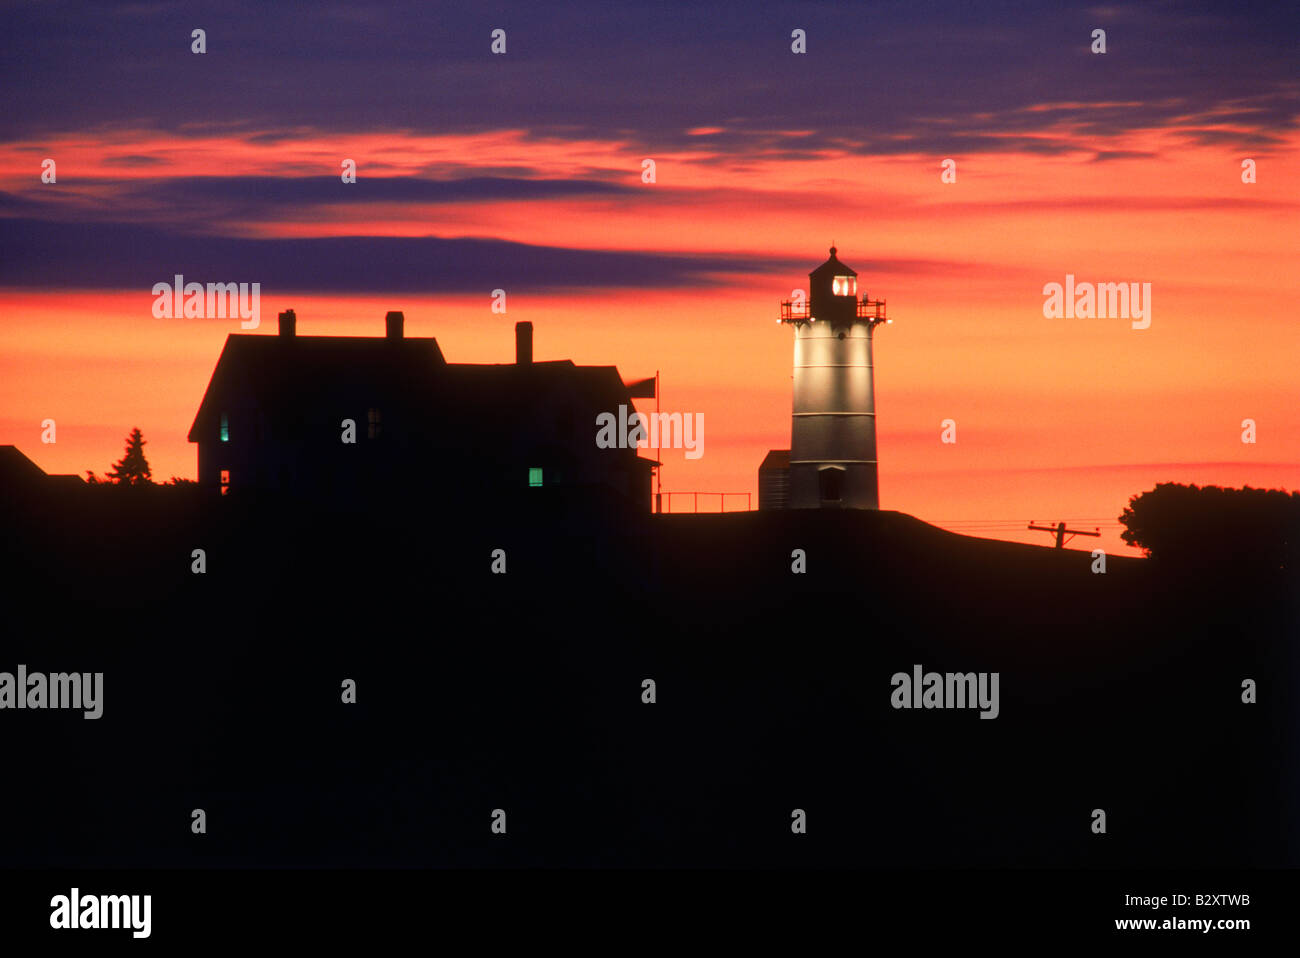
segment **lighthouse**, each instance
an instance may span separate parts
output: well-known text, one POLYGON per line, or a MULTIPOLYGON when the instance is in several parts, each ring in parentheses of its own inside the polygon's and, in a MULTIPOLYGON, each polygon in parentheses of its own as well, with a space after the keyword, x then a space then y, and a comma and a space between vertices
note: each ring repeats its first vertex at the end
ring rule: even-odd
POLYGON ((794 352, 792 425, 784 508, 801 509, 830 508, 879 509, 872 351, 873 328, 887 321, 884 300, 872 300, 864 293, 858 298, 857 273, 839 260, 833 245, 828 260, 809 274, 808 300, 782 301, 780 322, 794 328, 794 352))

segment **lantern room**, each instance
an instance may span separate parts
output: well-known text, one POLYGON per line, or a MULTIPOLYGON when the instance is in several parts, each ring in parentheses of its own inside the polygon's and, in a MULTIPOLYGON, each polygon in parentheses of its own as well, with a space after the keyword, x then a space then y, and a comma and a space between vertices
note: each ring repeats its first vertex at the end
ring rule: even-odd
POLYGON ((857 273, 837 259, 837 249, 832 245, 829 259, 809 274, 809 302, 811 318, 832 323, 852 323, 856 317, 857 273))

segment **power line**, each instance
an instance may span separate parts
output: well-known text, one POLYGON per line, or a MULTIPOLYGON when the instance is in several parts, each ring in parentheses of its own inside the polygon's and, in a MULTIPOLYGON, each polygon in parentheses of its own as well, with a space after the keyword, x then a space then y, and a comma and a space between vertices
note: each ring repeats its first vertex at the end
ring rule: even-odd
MULTIPOLYGON (((990 523, 1022 523, 1034 520, 1027 520, 1023 518, 1005 519, 997 519, 972 518, 968 519, 935 519, 926 521, 956 523, 967 522, 990 523)), ((1115 524, 1122 524, 1116 519, 1094 517, 1092 518, 1071 518, 1064 521, 1071 522, 1107 522, 1115 524)))
POLYGON ((1100 537, 1100 530, 1090 532, 1082 530, 1069 529, 1066 522, 1061 521, 1055 526, 1042 526, 1034 525, 1031 520, 1028 530, 1052 532, 1055 536, 1057 549, 1062 549, 1065 542, 1070 541, 1075 535, 1082 535, 1100 537), (1066 533, 1070 534, 1069 540, 1065 538, 1066 533))

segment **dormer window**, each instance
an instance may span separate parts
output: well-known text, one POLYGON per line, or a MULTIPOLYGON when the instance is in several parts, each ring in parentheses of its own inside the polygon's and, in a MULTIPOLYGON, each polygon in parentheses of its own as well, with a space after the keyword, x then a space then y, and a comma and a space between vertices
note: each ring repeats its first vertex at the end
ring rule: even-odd
POLYGON ((854 296, 856 293, 856 276, 834 276, 832 283, 832 291, 834 295, 841 296, 854 296))

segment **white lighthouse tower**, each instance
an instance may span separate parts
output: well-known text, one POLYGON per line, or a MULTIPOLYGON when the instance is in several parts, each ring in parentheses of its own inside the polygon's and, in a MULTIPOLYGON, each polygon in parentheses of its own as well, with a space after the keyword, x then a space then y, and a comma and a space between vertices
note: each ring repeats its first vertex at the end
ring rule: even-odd
POLYGON ((781 304, 781 322, 792 325, 795 331, 791 444, 789 453, 787 509, 827 508, 879 509, 872 351, 872 336, 875 326, 886 321, 885 300, 871 301, 865 293, 857 299, 857 273, 838 260, 833 245, 828 260, 810 273, 808 302, 786 301, 781 304))

